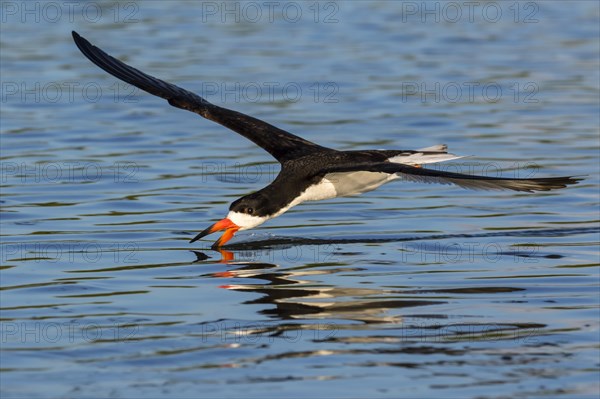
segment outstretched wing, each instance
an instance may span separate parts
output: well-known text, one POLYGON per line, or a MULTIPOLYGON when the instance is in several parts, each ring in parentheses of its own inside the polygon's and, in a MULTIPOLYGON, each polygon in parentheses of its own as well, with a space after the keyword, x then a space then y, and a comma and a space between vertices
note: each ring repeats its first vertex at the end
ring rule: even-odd
POLYGON ((138 88, 156 96, 166 99, 170 105, 197 113, 205 118, 220 124, 236 132, 250 140, 265 150, 281 163, 317 151, 331 151, 330 149, 318 145, 260 120, 241 113, 220 107, 212 104, 196 94, 175 85, 153 77, 138 70, 112 57, 73 31, 72 35, 77 46, 87 58, 102 69, 114 76, 138 88))
POLYGON ((325 176, 329 179, 335 178, 337 173, 343 174, 349 172, 359 171, 382 172, 398 175, 403 180, 426 183, 454 184, 467 189, 484 190, 508 190, 529 192, 540 191, 546 191, 563 188, 569 185, 575 184, 582 179, 574 177, 558 177, 519 179, 479 176, 463 174, 416 167, 390 162, 383 162, 381 163, 367 163, 356 165, 344 165, 334 166, 325 170, 325 176))

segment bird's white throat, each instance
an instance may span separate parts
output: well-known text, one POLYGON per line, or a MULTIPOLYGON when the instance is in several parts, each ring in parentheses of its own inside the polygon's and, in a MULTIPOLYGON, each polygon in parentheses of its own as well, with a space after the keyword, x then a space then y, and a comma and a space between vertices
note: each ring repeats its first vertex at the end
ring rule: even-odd
POLYGON ((266 216, 255 216, 239 212, 230 211, 226 218, 230 220, 239 227, 239 230, 243 230, 250 229, 262 224, 272 217, 266 216))

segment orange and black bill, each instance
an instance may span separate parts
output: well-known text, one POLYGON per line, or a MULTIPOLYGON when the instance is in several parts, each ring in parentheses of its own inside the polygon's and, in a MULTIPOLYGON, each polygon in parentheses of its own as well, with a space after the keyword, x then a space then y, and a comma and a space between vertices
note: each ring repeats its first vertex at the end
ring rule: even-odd
POLYGON ((227 218, 224 218, 209 227, 194 237, 190 242, 191 243, 196 241, 205 236, 221 230, 225 230, 225 232, 212 246, 212 248, 216 248, 220 247, 230 240, 239 229, 240 227, 227 218))

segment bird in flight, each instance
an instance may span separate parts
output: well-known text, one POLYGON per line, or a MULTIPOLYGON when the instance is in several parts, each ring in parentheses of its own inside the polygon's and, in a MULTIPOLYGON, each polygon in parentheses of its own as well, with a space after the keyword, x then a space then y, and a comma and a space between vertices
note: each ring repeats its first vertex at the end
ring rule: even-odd
POLYGON ((281 165, 281 171, 270 185, 236 200, 230 206, 227 216, 196 235, 190 242, 192 243, 209 234, 224 230, 224 234, 213 244, 212 248, 220 248, 238 231, 250 229, 280 215, 300 203, 360 194, 375 189, 381 185, 396 179, 428 183, 453 184, 469 189, 496 190, 509 190, 529 192, 559 189, 575 183, 582 179, 572 177, 555 177, 515 179, 462 174, 424 168, 420 165, 456 159, 461 157, 448 153, 445 145, 439 145, 418 150, 377 150, 341 151, 321 146, 253 117, 215 105, 194 93, 144 73, 112 57, 73 31, 73 38, 80 51, 92 62, 105 71, 123 81, 149 93, 167 100, 170 105, 196 113, 207 119, 220 124, 243 136, 262 148, 276 159, 281 165))

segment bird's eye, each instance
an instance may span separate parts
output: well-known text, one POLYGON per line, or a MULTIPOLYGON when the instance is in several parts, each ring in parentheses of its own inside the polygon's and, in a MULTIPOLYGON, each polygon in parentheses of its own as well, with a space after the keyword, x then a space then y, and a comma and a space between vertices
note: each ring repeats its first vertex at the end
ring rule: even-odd
POLYGON ((254 210, 252 209, 254 208, 249 207, 246 209, 246 213, 248 214, 252 214, 254 210))

